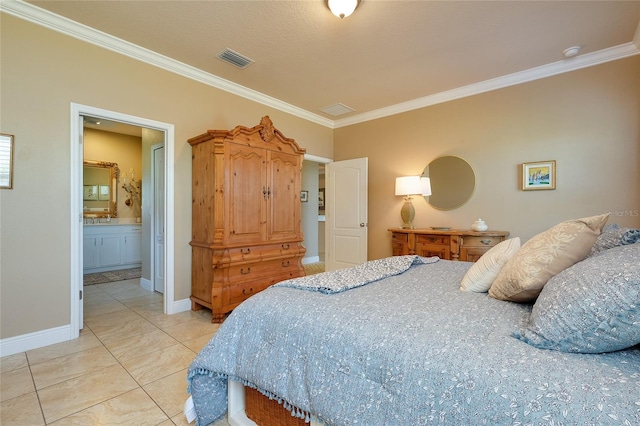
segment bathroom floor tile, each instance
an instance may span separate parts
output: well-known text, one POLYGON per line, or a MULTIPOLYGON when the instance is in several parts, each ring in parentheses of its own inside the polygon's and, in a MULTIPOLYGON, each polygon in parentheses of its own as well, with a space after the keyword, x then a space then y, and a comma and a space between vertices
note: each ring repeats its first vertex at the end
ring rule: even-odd
POLYGON ((34 381, 38 390, 77 377, 100 370, 118 363, 111 353, 104 346, 100 346, 95 348, 73 354, 60 357, 31 366, 34 381))
POLYGON ((36 392, 30 392, 30 393, 4 401, 0 403, 0 423, 4 426, 25 426, 30 425, 37 426, 45 424, 43 415, 40 406, 36 392))
POLYGON ((32 365, 47 361, 63 356, 72 354, 102 346, 101 342, 100 342, 90 329, 82 329, 79 338, 72 340, 52 345, 42 348, 31 350, 26 353, 29 363, 32 365))
POLYGON ((24 367, 16 369, 1 374, 0 393, 0 401, 4 401, 23 395, 36 391, 35 390, 31 373, 28 367, 24 367))
POLYGON ((85 310, 84 317, 85 321, 98 315, 107 314, 105 313, 114 314, 120 311, 127 309, 128 307, 118 301, 114 300, 109 302, 99 304, 92 306, 88 304, 85 304, 84 309, 85 310))
POLYGON ((73 414, 51 424, 58 426, 69 425, 69 426, 102 425, 108 425, 123 424, 122 419, 126 419, 126 424, 141 426, 153 426, 169 419, 167 416, 142 389, 138 388, 73 414))
POLYGON ((139 387, 136 383, 121 365, 114 365, 79 377, 62 382, 38 391, 41 405, 47 423, 55 421, 125 393, 139 387))
POLYGON ((122 364, 138 383, 143 386, 164 377, 185 369, 189 366, 195 357, 195 353, 182 345, 178 344, 164 349, 137 357, 122 362, 122 364))
POLYGON ((0 372, 2 373, 21 368, 27 367, 28 365, 27 359, 25 353, 16 354, 7 356, 0 358, 0 372))
POLYGON ((125 322, 107 325, 101 325, 93 326, 92 330, 94 333, 104 344, 125 338, 142 335, 154 331, 158 328, 146 320, 138 316, 138 317, 125 322))
POLYGON ((121 362, 133 358, 138 357, 179 343, 176 340, 161 330, 157 329, 148 333, 115 341, 106 342, 105 345, 110 352, 121 362))
POLYGON ((97 326, 101 326, 104 327, 122 323, 133 320, 141 318, 137 313, 130 309, 126 308, 126 309, 118 311, 116 314, 112 313, 106 313, 99 315, 92 316, 86 317, 85 315, 84 322, 85 324, 92 329, 97 326))
POLYGON ((196 353, 199 353, 211 339, 214 336, 205 335, 189 340, 188 340, 181 343, 196 353))
POLYGON ((187 393, 187 379, 188 369, 184 369, 165 377, 143 386, 143 388, 147 393, 164 412, 171 417, 175 416, 182 413, 183 407, 185 402, 189 396, 187 393))
POLYGON ((179 341, 182 342, 205 336, 212 337, 220 327, 220 324, 214 324, 209 322, 205 322, 195 319, 162 329, 165 330, 164 331, 179 341))

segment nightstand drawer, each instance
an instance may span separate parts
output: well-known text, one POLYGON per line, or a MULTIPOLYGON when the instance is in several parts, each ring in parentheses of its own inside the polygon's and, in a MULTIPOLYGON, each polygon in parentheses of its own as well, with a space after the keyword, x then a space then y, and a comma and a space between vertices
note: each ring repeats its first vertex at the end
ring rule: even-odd
POLYGON ((450 245, 450 236, 446 235, 416 235, 416 245, 424 244, 433 245, 450 245))
POLYGON ((405 244, 409 241, 408 240, 409 235, 405 233, 398 233, 394 232, 393 234, 392 232, 392 240, 394 244, 396 243, 405 244))
POLYGON ((462 236, 462 245, 469 247, 493 247, 505 239, 502 237, 474 236, 462 236))

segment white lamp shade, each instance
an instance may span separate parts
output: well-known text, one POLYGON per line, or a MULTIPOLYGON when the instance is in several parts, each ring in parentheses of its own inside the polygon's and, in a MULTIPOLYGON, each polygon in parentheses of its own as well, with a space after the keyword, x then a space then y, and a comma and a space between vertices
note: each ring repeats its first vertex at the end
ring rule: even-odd
POLYGON ((342 18, 350 16, 354 11, 358 4, 358 0, 328 0, 328 6, 333 14, 338 17, 342 18))
POLYGON ((395 187, 395 196, 403 196, 420 194, 422 190, 422 184, 420 176, 406 176, 402 177, 397 177, 395 187))
POLYGON ((430 178, 426 177, 422 177, 420 178, 421 184, 421 190, 420 194, 424 196, 428 196, 432 195, 430 182, 430 178))

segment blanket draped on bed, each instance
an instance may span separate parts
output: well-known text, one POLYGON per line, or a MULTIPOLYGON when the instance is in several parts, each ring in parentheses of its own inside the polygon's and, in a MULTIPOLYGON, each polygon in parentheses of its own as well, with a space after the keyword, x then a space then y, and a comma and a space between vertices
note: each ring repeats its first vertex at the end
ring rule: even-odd
POLYGON ((197 414, 197 425, 204 426, 224 416, 227 406, 227 378, 240 381, 286 403, 285 407, 297 407, 330 425, 513 424, 640 424, 640 349, 598 355, 564 353, 537 349, 513 337, 522 319, 528 317, 532 306, 490 299, 486 294, 462 292, 457 287, 471 263, 440 260, 434 263, 414 265, 402 273, 345 291, 329 294, 318 291, 303 291, 285 286, 274 286, 252 297, 236 308, 189 368, 188 379, 197 414))
POLYGON ((427 258, 414 255, 407 255, 405 256, 398 256, 369 261, 357 266, 283 281, 274 285, 274 287, 288 287, 312 291, 316 291, 327 294, 337 293, 355 288, 395 275, 401 274, 414 265, 434 263, 440 259, 436 256, 427 258))

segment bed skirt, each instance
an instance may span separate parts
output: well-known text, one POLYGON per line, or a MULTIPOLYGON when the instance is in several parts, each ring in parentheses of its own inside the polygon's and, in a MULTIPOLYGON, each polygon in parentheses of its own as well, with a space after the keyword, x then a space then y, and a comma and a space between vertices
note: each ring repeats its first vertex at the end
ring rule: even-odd
MULTIPOLYGON (((227 417, 228 423, 232 426, 323 426, 325 425, 313 417, 308 424, 304 419, 292 416, 290 411, 280 404, 275 400, 270 399, 256 390, 245 386, 238 381, 228 380, 228 408, 227 417)), ((183 411, 189 423, 195 421, 195 411, 191 396, 185 403, 183 411)))

